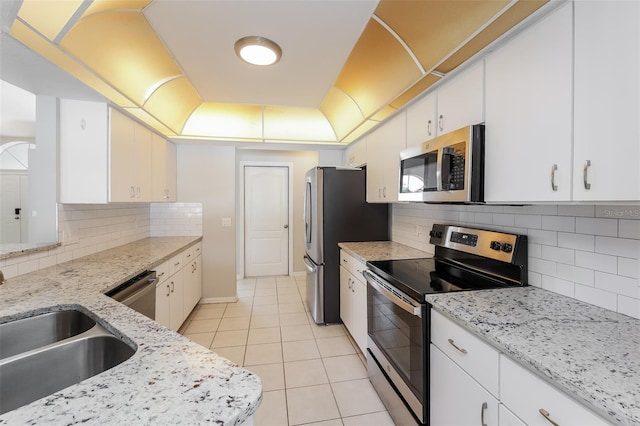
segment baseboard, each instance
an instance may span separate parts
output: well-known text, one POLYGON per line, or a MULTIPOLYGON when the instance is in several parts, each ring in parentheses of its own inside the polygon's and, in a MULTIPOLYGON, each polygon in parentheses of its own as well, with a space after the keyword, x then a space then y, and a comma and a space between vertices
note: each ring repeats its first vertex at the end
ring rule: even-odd
POLYGON ((207 298, 203 298, 197 303, 200 304, 205 304, 226 303, 234 303, 238 301, 238 297, 237 296, 234 296, 230 297, 225 297, 207 298))

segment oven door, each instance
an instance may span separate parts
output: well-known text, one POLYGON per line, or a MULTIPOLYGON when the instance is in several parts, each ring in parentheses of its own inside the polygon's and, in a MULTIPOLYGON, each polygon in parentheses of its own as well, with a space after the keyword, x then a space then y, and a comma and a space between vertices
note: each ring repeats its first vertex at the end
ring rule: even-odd
POLYGON ((428 405, 425 400, 427 395, 427 383, 428 361, 426 351, 428 347, 428 313, 426 304, 421 304, 405 295, 375 274, 368 270, 363 272, 367 280, 368 319, 367 324, 370 350, 406 403, 421 422, 426 423, 428 405))

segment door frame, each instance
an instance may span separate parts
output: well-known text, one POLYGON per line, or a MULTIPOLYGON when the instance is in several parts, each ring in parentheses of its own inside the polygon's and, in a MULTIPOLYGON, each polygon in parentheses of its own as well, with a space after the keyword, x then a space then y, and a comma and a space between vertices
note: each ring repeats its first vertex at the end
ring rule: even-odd
POLYGON ((288 275, 292 277, 293 271, 293 233, 294 228, 293 223, 293 181, 292 177, 293 169, 293 162, 287 162, 249 161, 240 161, 239 166, 240 171, 239 176, 240 190, 238 200, 239 206, 238 210, 237 245, 238 248, 237 255, 238 268, 239 276, 236 278, 241 279, 245 277, 245 214, 245 205, 244 201, 245 197, 245 167, 286 167, 288 171, 288 221, 289 225, 288 240, 288 275))

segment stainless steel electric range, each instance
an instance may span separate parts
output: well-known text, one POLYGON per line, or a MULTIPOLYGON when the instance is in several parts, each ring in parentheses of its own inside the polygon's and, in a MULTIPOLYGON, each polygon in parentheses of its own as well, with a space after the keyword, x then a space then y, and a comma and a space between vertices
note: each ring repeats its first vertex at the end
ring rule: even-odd
POLYGON ((435 246, 435 255, 431 258, 366 262, 368 268, 364 273, 367 280, 368 326, 368 351, 367 358, 369 378, 397 425, 429 424, 429 368, 430 306, 424 298, 428 294, 501 288, 527 285, 527 236, 472 228, 435 224, 430 233, 430 243, 435 246))

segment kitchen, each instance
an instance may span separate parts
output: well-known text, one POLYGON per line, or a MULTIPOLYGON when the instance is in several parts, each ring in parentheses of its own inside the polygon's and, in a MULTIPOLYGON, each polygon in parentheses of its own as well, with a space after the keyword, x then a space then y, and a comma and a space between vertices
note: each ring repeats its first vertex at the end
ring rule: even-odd
MULTIPOLYGON (((576 192, 582 182, 582 165, 573 167, 577 177, 571 178, 567 172, 572 166, 558 163, 558 191, 550 192, 547 199, 538 194, 539 188, 528 185, 516 171, 525 165, 520 160, 487 169, 485 196, 502 202, 497 205, 476 206, 454 205, 392 204, 392 240, 428 252, 434 252, 427 242, 432 223, 452 222, 483 227, 512 228, 525 231, 530 238, 529 283, 630 316, 638 318, 638 236, 637 205, 637 168, 629 167, 628 185, 616 185, 616 190, 628 190, 636 196, 590 199, 567 193, 568 181, 573 180, 576 192), (503 177, 490 175, 499 172, 510 177, 514 187, 499 186, 506 193, 496 194, 495 182, 503 177)), ((315 147, 303 154, 267 152, 258 153, 228 145, 178 144, 178 194, 182 203, 202 203, 203 256, 209 256, 203 263, 205 278, 215 276, 215 285, 203 289, 203 297, 222 301, 235 296, 239 261, 235 222, 239 223, 236 197, 239 191, 239 161, 264 161, 293 162, 302 174, 315 164, 332 165, 342 163, 343 146, 315 147), (232 218, 232 227, 220 227, 221 218, 232 218)), ((100 208, 91 208, 80 205, 63 205, 59 208, 60 230, 66 227, 75 243, 67 245, 68 238, 61 238, 62 248, 49 256, 1 259, 0 267, 9 279, 62 259, 70 260, 109 246, 105 241, 92 240, 85 247, 83 237, 97 236, 85 227, 81 234, 74 232, 74 221, 82 217, 88 221, 94 217, 102 219, 113 215, 135 217, 131 221, 131 234, 122 233, 122 244, 144 237, 150 214, 143 206, 129 212, 120 205, 104 205, 100 208)), ((430 103, 418 101, 394 116, 385 125, 348 145, 343 165, 367 163, 368 181, 372 186, 367 194, 375 198, 379 188, 388 182, 377 183, 374 174, 382 158, 390 158, 391 154, 374 150, 382 139, 406 140, 406 146, 426 140, 427 136, 418 134, 414 130, 429 126, 410 126, 411 119, 430 103)), ((488 124, 505 117, 505 112, 489 102, 490 82, 504 77, 491 77, 489 70, 505 58, 495 57, 484 64, 486 110, 479 120, 468 120, 461 125, 482 121, 488 124)), ((544 153, 550 150, 539 147, 543 142, 556 143, 545 134, 536 134, 534 130, 544 131, 545 125, 519 132, 529 145, 544 153)), ((566 102, 561 113, 548 114, 561 123, 542 123, 554 128, 554 134, 567 136, 567 129, 566 102)), ((500 153, 511 158, 535 158, 532 153, 520 154, 512 152, 516 144, 500 146, 500 153)), ((572 85, 571 80, 561 80, 555 67, 541 67, 555 74, 547 79, 563 87, 572 85)), ((548 188, 551 165, 544 167, 540 188, 548 188)), ((637 165, 637 132, 632 154, 621 159, 637 165)), ((303 272, 302 253, 293 262, 293 272, 303 272)), ((299 204, 292 214, 293 220, 300 220, 302 213, 299 204)), ((436 86, 439 95, 447 90, 446 84, 436 86)), ((293 224, 293 233, 300 232, 301 225, 293 224)), ((466 76, 461 69, 459 82, 466 76)), ((576 111, 583 105, 576 100, 576 111)), ((491 159, 491 153, 487 152, 487 165, 491 159)), ((561 159, 569 163, 570 154, 561 159)), ((466 68, 475 71, 472 62, 466 68)), ((302 199, 299 191, 294 199, 302 199)), ((455 81, 453 74, 447 81, 455 81)))

